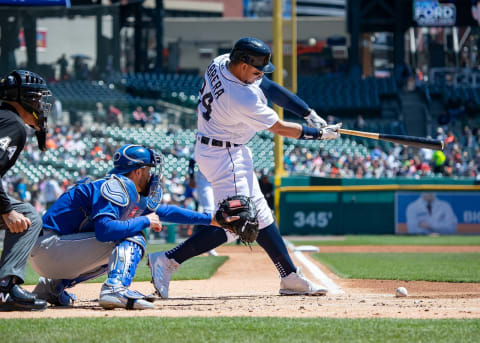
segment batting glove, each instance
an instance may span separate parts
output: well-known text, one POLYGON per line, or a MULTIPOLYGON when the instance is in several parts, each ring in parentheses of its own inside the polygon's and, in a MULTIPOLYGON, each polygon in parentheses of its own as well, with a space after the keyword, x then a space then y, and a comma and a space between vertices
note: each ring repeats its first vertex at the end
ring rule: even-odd
POLYGON ((327 122, 314 111, 316 110, 311 110, 309 114, 310 115, 305 116, 304 118, 307 122, 310 127, 312 127, 320 129, 327 126, 327 122))
POLYGON ((342 125, 342 123, 338 123, 338 124, 326 126, 319 130, 323 133, 322 134, 318 139, 323 140, 331 140, 336 139, 340 137, 340 133, 338 131, 339 127, 340 129, 342 125))

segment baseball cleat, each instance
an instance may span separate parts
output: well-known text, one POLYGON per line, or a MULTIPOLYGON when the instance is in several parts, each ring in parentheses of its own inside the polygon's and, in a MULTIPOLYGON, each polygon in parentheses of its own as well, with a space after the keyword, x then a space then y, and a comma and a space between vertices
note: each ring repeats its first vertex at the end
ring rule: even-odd
POLYGON ((38 299, 34 294, 27 291, 21 287, 17 283, 12 286, 8 287, 0 287, 0 311, 40 311, 45 310, 47 306, 47 302, 42 299, 38 299))
POLYGON ((212 249, 208 251, 208 255, 211 256, 218 256, 218 254, 215 249, 212 249))
POLYGON ((148 254, 148 263, 151 273, 154 286, 161 298, 168 298, 168 293, 171 276, 180 265, 175 260, 167 258, 165 252, 157 252, 155 253, 148 254))
POLYGON ((309 280, 301 273, 301 269, 297 267, 297 271, 289 274, 288 276, 281 278, 279 295, 326 295, 328 291, 324 286, 317 285, 309 280))
POLYGON ((152 303, 156 301, 161 299, 156 291, 153 292, 153 293, 146 295, 145 295, 144 299, 152 303))
POLYGON ((123 286, 110 286, 106 284, 103 284, 100 294, 99 301, 100 306, 105 309, 123 308, 128 309, 140 310, 147 309, 154 309, 153 303, 145 299, 145 295, 144 295, 139 292, 130 290, 123 286))
POLYGON ((33 291, 38 297, 38 298, 46 300, 49 303, 56 306, 72 306, 77 299, 75 295, 66 291, 65 290, 62 280, 45 278, 46 277, 40 277, 38 283, 33 291))

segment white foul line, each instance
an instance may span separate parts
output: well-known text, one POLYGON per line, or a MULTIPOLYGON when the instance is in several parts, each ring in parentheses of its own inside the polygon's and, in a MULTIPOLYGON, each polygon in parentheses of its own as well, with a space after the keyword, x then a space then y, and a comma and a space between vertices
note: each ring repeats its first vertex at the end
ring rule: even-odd
POLYGON ((287 246, 293 253, 296 258, 312 273, 314 277, 318 280, 325 286, 328 288, 330 294, 344 294, 344 292, 339 286, 335 284, 333 280, 328 277, 325 273, 312 262, 300 251, 296 250, 294 245, 290 242, 288 240, 284 239, 287 246))

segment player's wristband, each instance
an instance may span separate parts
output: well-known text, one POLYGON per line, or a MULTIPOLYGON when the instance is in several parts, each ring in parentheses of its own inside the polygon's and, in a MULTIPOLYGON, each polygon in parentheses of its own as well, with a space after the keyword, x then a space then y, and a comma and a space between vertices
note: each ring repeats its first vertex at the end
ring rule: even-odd
POLYGON ((303 113, 302 116, 304 118, 310 115, 312 111, 312 110, 313 109, 309 108, 306 110, 307 111, 303 113))
POLYGON ((297 139, 304 140, 316 140, 320 138, 322 134, 321 130, 317 128, 310 127, 308 126, 302 125, 302 132, 299 138, 297 139))

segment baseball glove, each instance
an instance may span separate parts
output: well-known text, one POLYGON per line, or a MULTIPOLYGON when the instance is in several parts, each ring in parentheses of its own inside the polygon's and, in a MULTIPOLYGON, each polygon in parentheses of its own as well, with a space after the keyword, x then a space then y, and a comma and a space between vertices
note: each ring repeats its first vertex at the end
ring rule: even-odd
POLYGON ((219 203, 219 207, 215 215, 215 218, 220 225, 238 236, 242 242, 246 244, 254 242, 258 236, 259 228, 259 224, 257 218, 257 213, 254 202, 249 197, 242 195, 237 195, 226 198, 219 203), (238 220, 227 222, 227 218, 231 217, 236 216, 240 217, 238 220))

